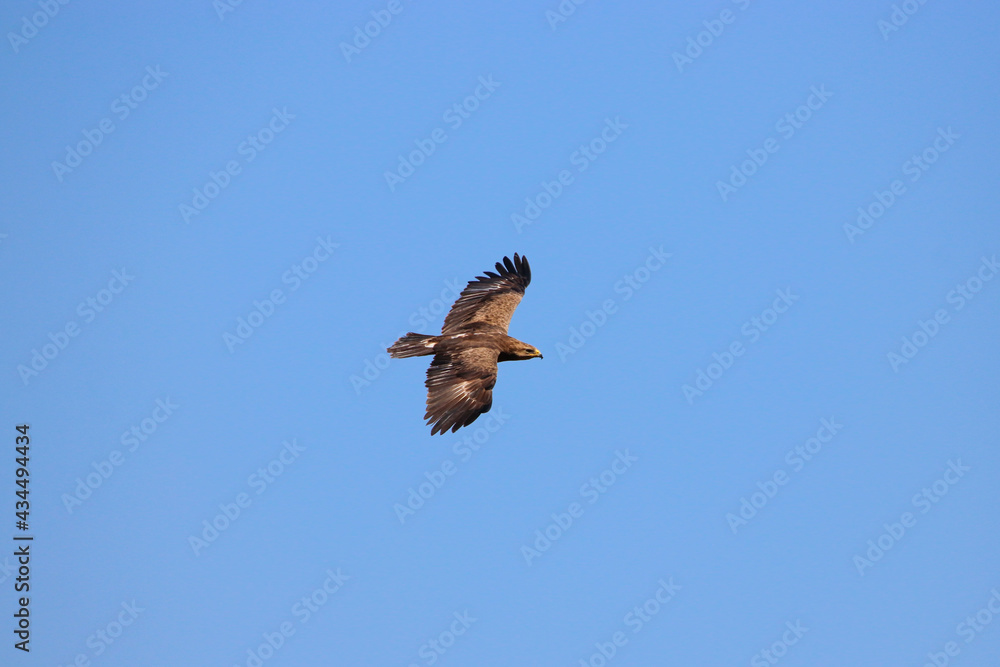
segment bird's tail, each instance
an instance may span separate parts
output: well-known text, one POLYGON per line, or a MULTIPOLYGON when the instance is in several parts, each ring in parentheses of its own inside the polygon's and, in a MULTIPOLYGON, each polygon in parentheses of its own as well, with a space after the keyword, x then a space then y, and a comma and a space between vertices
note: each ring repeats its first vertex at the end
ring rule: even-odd
POLYGON ((419 334, 410 332, 398 340, 390 347, 387 350, 393 358, 401 358, 430 355, 434 354, 434 349, 439 337, 430 335, 419 334))

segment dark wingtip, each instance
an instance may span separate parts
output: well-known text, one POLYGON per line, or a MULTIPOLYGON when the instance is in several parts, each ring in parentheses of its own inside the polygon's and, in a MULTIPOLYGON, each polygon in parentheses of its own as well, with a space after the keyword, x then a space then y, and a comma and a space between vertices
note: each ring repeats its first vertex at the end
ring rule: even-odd
POLYGON ((496 267, 500 274, 504 276, 511 274, 515 275, 523 279, 525 287, 529 284, 531 279, 531 273, 527 258, 515 252, 512 261, 508 256, 504 256, 503 261, 496 263, 496 267))
POLYGON ((456 424, 449 429, 449 428, 443 420, 433 425, 431 435, 446 435, 449 431, 454 432, 458 430, 461 426, 461 424, 456 424))
POLYGON ((530 283, 531 275, 530 267, 526 256, 520 256, 515 252, 514 259, 514 263, 518 273, 523 276, 524 276, 526 283, 530 283))

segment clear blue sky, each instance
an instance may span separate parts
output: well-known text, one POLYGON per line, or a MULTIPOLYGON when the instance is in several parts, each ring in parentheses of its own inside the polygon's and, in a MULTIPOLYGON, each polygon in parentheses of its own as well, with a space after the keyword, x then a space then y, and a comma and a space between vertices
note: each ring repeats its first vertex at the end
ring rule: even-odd
POLYGON ((0 9, 2 113, 2 418, 2 554, 13 553, 15 424, 31 424, 31 656, 14 649, 12 557, 1 558, 3 664, 64 665, 811 665, 987 665, 1000 651, 1000 533, 996 530, 1000 272, 997 8, 988 3, 846 2, 561 3, 508 1, 500 6, 415 2, 214 4, 203 0, 154 8, 133 3, 11 2, 0 9), (459 433, 432 437, 423 422, 425 358, 387 361, 383 349, 407 329, 436 334, 458 287, 514 251, 529 257, 534 277, 510 330, 546 357, 501 366, 492 412, 459 433))

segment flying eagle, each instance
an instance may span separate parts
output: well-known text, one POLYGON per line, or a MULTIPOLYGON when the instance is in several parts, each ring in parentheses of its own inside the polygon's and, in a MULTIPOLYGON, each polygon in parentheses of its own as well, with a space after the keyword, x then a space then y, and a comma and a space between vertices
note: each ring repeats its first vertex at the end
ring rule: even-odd
POLYGON ((489 271, 468 283, 444 320, 441 335, 435 336, 409 332, 386 350, 395 358, 435 355, 428 369, 426 384, 428 391, 425 419, 433 425, 431 435, 453 431, 470 424, 491 408, 493 388, 497 378, 498 362, 543 357, 538 349, 507 335, 509 322, 531 279, 530 268, 527 259, 515 253, 513 261, 506 256, 496 264, 497 273, 489 271))

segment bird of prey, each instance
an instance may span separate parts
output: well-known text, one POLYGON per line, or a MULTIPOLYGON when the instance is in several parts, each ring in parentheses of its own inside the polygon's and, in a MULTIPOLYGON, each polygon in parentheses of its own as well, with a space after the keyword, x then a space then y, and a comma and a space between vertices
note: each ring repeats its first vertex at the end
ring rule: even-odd
POLYGON ((492 404, 492 390, 496 382, 498 362, 543 357, 538 349, 507 335, 509 322, 531 279, 530 268, 527 259, 515 253, 513 260, 505 256, 502 263, 496 262, 496 273, 489 271, 468 283, 444 320, 441 335, 428 335, 409 332, 386 350, 395 358, 434 355, 427 373, 426 385, 428 392, 425 418, 432 427, 431 434, 453 432, 474 422, 479 415, 489 411, 492 404))

